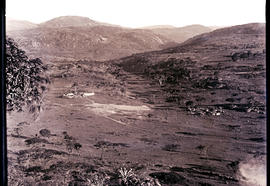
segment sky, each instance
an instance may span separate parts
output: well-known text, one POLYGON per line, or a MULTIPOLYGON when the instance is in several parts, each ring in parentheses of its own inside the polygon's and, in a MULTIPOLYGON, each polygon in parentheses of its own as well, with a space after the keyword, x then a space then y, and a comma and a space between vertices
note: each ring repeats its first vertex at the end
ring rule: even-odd
POLYGON ((194 24, 201 24, 207 26, 227 26, 236 25, 254 22, 265 22, 265 0, 6 0, 6 16, 11 19, 26 20, 35 23, 41 23, 56 17, 63 16, 81 16, 88 17, 93 20, 103 22, 134 28, 156 25, 170 25, 179 27, 194 24))

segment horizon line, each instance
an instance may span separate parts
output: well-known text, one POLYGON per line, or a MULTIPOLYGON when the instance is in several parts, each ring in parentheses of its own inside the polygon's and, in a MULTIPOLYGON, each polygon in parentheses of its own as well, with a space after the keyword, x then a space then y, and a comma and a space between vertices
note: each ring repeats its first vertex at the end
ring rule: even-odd
POLYGON ((51 20, 62 17, 78 17, 87 18, 93 21, 100 23, 108 24, 123 27, 136 29, 141 29, 149 27, 164 26, 172 27, 177 28, 189 26, 195 25, 199 25, 207 27, 219 27, 221 28, 234 26, 247 24, 256 23, 260 23, 264 24, 267 22, 248 22, 239 24, 231 25, 216 25, 218 24, 212 25, 206 25, 198 23, 193 23, 181 26, 177 26, 172 24, 155 24, 143 26, 135 27, 126 26, 112 23, 105 22, 103 21, 99 21, 86 16, 70 15, 66 15, 58 16, 53 18, 47 19, 49 20, 39 22, 35 22, 24 19, 19 19, 10 17, 6 15, 5 17, 6 21, 10 20, 17 21, 25 21, 34 24, 39 25, 43 23, 45 23, 51 20))

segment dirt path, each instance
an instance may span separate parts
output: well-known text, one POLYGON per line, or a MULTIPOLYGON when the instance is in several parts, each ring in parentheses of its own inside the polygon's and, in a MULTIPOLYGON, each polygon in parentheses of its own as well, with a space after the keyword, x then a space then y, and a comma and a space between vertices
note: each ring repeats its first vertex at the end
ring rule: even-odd
POLYGON ((63 70, 58 63, 54 68, 59 69, 55 73, 59 75, 71 71, 73 75, 62 78, 54 77, 45 98, 44 109, 35 121, 27 113, 15 114, 8 117, 8 137, 9 179, 10 185, 73 185, 90 185, 98 182, 102 184, 109 180, 112 186, 117 176, 117 172, 121 167, 130 168, 141 178, 151 180, 150 176, 158 178, 161 185, 240 185, 240 166, 252 158, 256 157, 256 165, 265 159, 265 144, 260 137, 261 127, 254 128, 255 124, 260 122, 255 114, 247 116, 243 113, 226 112, 223 116, 206 116, 202 117, 191 115, 172 104, 164 101, 164 93, 157 82, 153 82, 133 74, 123 73, 117 78, 113 75, 104 73, 102 67, 91 68, 86 64, 82 64, 80 68, 72 66, 63 70), (258 137, 254 137, 254 133, 258 132, 258 137))

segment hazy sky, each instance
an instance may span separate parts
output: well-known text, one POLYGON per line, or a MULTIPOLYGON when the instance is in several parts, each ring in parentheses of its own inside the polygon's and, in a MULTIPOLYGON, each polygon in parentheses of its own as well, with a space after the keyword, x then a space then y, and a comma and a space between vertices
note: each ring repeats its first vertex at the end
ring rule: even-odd
POLYGON ((225 26, 249 23, 254 22, 265 22, 265 0, 6 0, 6 15, 10 18, 30 21, 36 23, 40 23, 59 16, 72 15, 89 17, 91 19, 98 21, 129 27, 140 27, 152 25, 166 25, 183 26, 193 24, 200 24, 208 26, 225 26))

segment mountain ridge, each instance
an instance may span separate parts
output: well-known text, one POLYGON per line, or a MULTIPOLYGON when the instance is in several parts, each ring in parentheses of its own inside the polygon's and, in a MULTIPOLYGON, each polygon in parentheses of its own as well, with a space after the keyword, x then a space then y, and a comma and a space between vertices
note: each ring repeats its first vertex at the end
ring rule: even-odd
POLYGON ((20 30, 24 30, 36 28, 38 27, 38 24, 33 23, 29 21, 20 20, 10 19, 8 18, 6 21, 6 30, 9 31, 20 30))
POLYGON ((65 27, 88 26, 94 26, 99 25, 99 23, 87 17, 75 16, 61 16, 49 20, 39 24, 39 26, 46 27, 54 27, 52 28, 59 27, 65 27))
POLYGON ((165 28, 157 28, 151 29, 154 33, 162 35, 170 39, 180 43, 196 35, 203 34, 201 33, 206 33, 212 31, 212 29, 208 27, 202 25, 196 24, 192 24, 194 25, 188 25, 183 27, 165 28))
POLYGON ((125 29, 126 28, 107 26, 99 25, 90 27, 86 26, 74 27, 38 27, 33 29, 13 31, 7 33, 16 40, 21 47, 31 55, 47 57, 57 57, 80 58, 85 58, 91 60, 106 60, 123 57, 135 53, 165 48, 167 43, 174 43, 163 36, 160 36, 147 30, 125 29))

